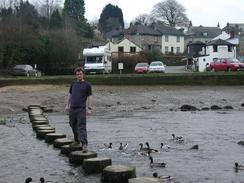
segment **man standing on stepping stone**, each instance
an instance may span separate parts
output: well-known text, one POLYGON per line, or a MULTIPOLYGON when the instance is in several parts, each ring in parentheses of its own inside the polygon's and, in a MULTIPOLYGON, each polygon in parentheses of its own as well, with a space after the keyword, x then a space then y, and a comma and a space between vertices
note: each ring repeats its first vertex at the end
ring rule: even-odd
POLYGON ((74 80, 71 84, 69 92, 70 94, 69 98, 68 103, 65 108, 66 111, 69 110, 69 121, 74 135, 74 139, 76 141, 70 145, 72 146, 77 146, 81 145, 83 150, 83 152, 87 152, 88 148, 87 147, 88 142, 87 138, 86 119, 86 115, 91 115, 92 113, 92 88, 90 83, 85 81, 84 78, 84 72, 83 68, 79 67, 77 68, 76 68, 74 72, 76 76, 76 80, 74 80))

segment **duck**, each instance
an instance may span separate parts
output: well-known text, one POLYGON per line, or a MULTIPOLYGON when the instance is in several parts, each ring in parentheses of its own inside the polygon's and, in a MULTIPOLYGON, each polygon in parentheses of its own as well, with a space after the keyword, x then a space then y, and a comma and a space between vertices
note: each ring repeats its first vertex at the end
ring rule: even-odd
POLYGON ((40 183, 45 183, 45 180, 42 176, 40 179, 40 183))
POLYGON ((166 167, 166 163, 162 162, 163 163, 155 162, 154 162, 152 157, 149 153, 150 167, 162 167, 162 168, 166 167))
POLYGON ((104 143, 104 146, 109 149, 112 149, 112 145, 114 145, 110 142, 109 144, 104 143))
POLYGON ((235 163, 234 169, 235 168, 237 170, 244 170, 244 165, 241 165, 236 162, 235 163))
POLYGON ((150 149, 147 147, 143 147, 143 143, 140 143, 139 146, 140 146, 139 151, 148 151, 150 149))
POLYGON ((31 177, 27 177, 29 178, 26 178, 25 183, 29 183, 32 182, 32 178, 31 177))
POLYGON ((120 145, 118 149, 121 150, 126 150, 128 146, 128 144, 127 142, 124 146, 122 142, 120 142, 120 145))
POLYGON ((159 177, 157 172, 154 172, 153 175, 154 178, 158 178, 160 180, 170 180, 174 178, 171 176, 161 176, 163 175, 160 176, 159 177))
POLYGON ((148 150, 147 149, 148 153, 156 152, 160 152, 156 149, 154 149, 150 147, 149 142, 146 142, 145 145, 146 145, 148 150))
POLYGON ((164 144, 165 143, 161 143, 161 144, 160 148, 166 150, 170 149, 170 147, 169 146, 164 144))
POLYGON ((199 149, 199 145, 195 145, 191 147, 190 150, 198 150, 199 149))
POLYGON ((175 134, 172 134, 173 140, 177 141, 178 142, 182 142, 180 143, 184 142, 184 140, 182 136, 175 136, 175 134))

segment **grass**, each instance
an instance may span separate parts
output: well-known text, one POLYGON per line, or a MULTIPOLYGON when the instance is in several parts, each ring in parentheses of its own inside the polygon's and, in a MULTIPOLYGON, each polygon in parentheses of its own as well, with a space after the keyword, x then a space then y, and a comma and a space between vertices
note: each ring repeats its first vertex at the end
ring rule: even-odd
MULTIPOLYGON (((119 75, 121 74, 99 75, 86 75, 86 80, 90 82, 95 85, 244 85, 244 72, 205 72, 203 73, 193 72, 191 73, 170 73, 162 74, 158 73, 142 74, 125 74, 119 75)), ((75 77, 71 75, 66 75, 64 76, 52 76, 30 77, 0 77, 0 87, 11 85, 23 85, 44 84, 50 85, 69 84, 75 77)))

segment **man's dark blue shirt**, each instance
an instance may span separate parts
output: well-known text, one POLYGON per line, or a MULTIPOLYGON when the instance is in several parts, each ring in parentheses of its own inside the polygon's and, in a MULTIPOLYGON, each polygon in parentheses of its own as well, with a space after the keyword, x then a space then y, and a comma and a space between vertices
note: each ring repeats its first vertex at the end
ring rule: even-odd
POLYGON ((92 95, 92 93, 91 84, 89 82, 83 81, 74 80, 71 84, 71 86, 69 92, 71 95, 70 107, 73 108, 86 108, 86 103, 87 97, 92 95))

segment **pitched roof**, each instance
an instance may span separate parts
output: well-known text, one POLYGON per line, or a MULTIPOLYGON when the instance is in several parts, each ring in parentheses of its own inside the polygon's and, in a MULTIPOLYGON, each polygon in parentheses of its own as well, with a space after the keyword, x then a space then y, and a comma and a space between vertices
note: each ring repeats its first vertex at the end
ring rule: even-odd
POLYGON ((161 33, 149 27, 142 25, 133 25, 128 28, 129 29, 124 30, 124 34, 130 35, 134 35, 138 34, 143 35, 161 36, 161 33))
POLYGON ((197 41, 193 42, 189 42, 188 45, 206 45, 206 43, 200 41, 197 41))
POLYGON ((173 27, 171 27, 159 22, 160 23, 155 23, 150 26, 155 30, 156 30, 162 34, 165 35, 173 35, 180 36, 184 36, 183 32, 180 31, 173 27))
POLYGON ((210 45, 233 45, 233 46, 235 45, 231 43, 223 40, 222 39, 219 39, 211 41, 207 44, 210 45))
POLYGON ((211 38, 209 39, 216 37, 222 33, 222 30, 218 27, 209 27, 197 26, 199 27, 192 26, 194 27, 190 27, 187 33, 188 35, 193 36, 196 38, 211 38))

